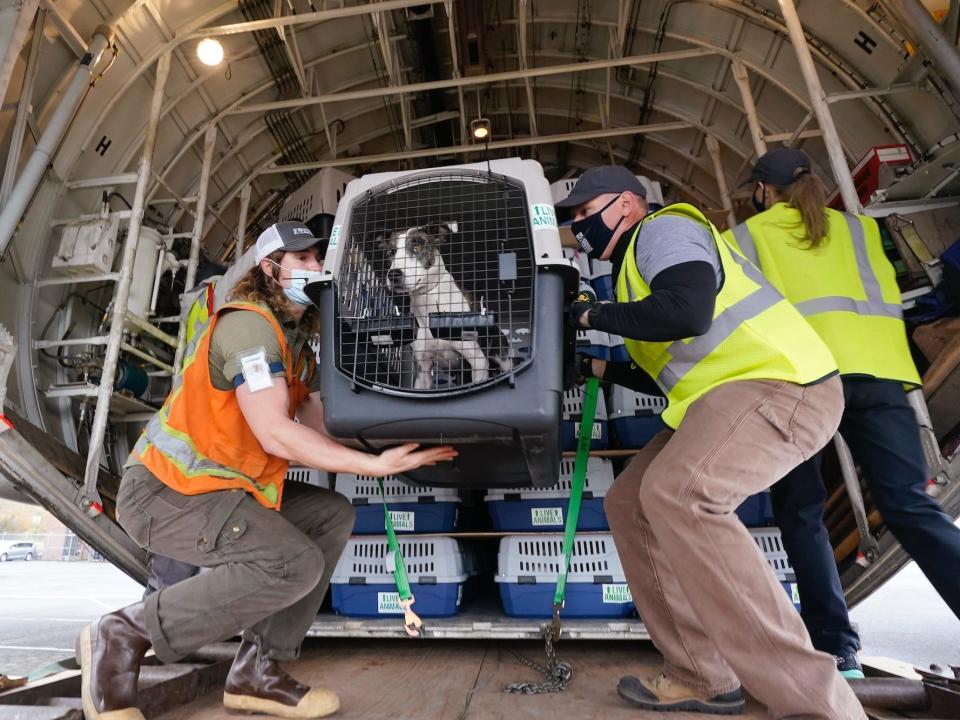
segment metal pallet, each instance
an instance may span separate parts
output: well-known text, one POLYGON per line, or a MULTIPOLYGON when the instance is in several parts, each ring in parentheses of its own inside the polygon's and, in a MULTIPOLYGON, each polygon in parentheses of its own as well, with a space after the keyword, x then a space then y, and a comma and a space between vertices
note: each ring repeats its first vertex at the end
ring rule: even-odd
MULTIPOLYGON (((426 631, 424 637, 428 639, 487 639, 510 640, 524 639, 537 640, 542 639, 541 628, 549 619, 527 619, 507 617, 497 608, 491 606, 467 610, 453 617, 425 620, 426 631)), ((307 637, 344 638, 408 638, 401 623, 402 617, 368 619, 346 617, 329 613, 321 613, 308 630, 307 637)), ((650 636, 640 619, 597 620, 563 619, 561 627, 561 638, 572 640, 649 640, 650 636)))

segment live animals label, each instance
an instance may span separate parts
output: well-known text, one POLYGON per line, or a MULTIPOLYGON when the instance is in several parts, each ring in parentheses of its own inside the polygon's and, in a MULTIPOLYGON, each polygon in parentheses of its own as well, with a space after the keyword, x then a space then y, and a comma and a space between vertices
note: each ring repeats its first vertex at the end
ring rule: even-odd
POLYGON ((632 595, 628 585, 624 584, 602 584, 602 602, 606 604, 620 604, 629 603, 633 601, 632 595))
POLYGON ((333 247, 337 246, 339 241, 339 237, 341 233, 341 225, 335 225, 332 229, 329 242, 329 246, 333 247))
MULTIPOLYGON (((591 434, 591 440, 600 440, 602 433, 602 429, 600 425, 595 422, 592 427, 591 434)), ((580 425, 579 423, 575 425, 575 437, 578 438, 580 437, 580 425)))
POLYGON ((395 592, 379 592, 377 608, 379 614, 402 614, 403 610, 399 602, 399 593, 395 592))
POLYGON ((531 508, 532 522, 532 526, 562 526, 564 525, 562 508, 531 508))
POLYGON ((534 231, 548 229, 557 230, 557 225, 556 214, 553 206, 548 204, 533 204, 531 208, 532 215, 531 220, 534 231))
POLYGON ((395 530, 400 531, 415 531, 415 513, 413 512, 390 511, 390 518, 395 530))

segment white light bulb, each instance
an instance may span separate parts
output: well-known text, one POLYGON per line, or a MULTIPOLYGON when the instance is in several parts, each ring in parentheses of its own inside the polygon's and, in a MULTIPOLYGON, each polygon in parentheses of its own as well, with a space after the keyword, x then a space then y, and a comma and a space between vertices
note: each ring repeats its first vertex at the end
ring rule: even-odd
POLYGON ((474 129, 473 134, 475 138, 481 140, 486 138, 488 134, 488 128, 483 126, 479 126, 474 129))
POLYGON ((197 54, 200 61, 209 66, 216 66, 223 60, 224 52, 222 45, 218 40, 211 38, 204 38, 197 44, 197 54))

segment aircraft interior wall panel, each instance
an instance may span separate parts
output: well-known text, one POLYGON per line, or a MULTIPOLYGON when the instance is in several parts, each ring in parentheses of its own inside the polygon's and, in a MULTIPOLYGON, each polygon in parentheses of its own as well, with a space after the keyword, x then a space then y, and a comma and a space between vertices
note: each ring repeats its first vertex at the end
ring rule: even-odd
MULTIPOLYGON (((185 44, 184 48, 189 51, 194 74, 207 78, 201 87, 220 109, 232 103, 244 92, 250 92, 258 86, 271 81, 269 73, 260 53, 252 47, 253 38, 242 35, 226 36, 220 38, 224 48, 225 61, 219 66, 212 69, 195 61, 195 41, 185 44)), ((274 98, 275 93, 271 85, 267 90, 246 100, 256 102, 274 98)))
POLYGON ((575 46, 575 26, 570 23, 558 23, 538 22, 533 24, 530 47, 536 47, 546 51, 559 51, 575 46))
MULTIPOLYGON (((151 88, 142 77, 130 87, 117 101, 91 134, 90 147, 83 149, 83 155, 77 165, 83 164, 84 168, 77 167, 77 171, 88 177, 107 176, 128 171, 136 171, 142 148, 152 94, 151 88)), ((73 142, 78 142, 89 133, 90 125, 84 130, 71 132, 67 137, 73 142)), ((120 190, 132 203, 133 185, 126 185, 120 190)), ((86 119, 100 114, 100 108, 84 108, 86 119)), ((94 106, 102 101, 98 96, 94 106)))
MULTIPOLYGON (((113 4, 119 6, 111 10, 110 16, 116 17, 123 13, 123 19, 121 25, 124 42, 135 51, 137 60, 147 54, 148 48, 152 48, 162 41, 163 37, 151 13, 143 6, 131 10, 131 3, 124 1, 118 2, 114 0, 113 4)), ((164 3, 152 2, 164 19, 168 27, 175 27, 183 22, 183 16, 174 15, 165 9, 164 3)), ((195 3, 201 7, 208 3, 195 3)), ((105 17, 101 22, 108 22, 105 17)), ((99 0, 100 4, 105 0, 99 0)))
POLYGON ((890 83, 902 64, 905 50, 853 8, 835 0, 805 0, 797 9, 805 29, 828 45, 830 49, 855 68, 869 84, 880 87, 890 83))
MULTIPOLYGON (((893 126, 881 122, 864 103, 854 101, 833 104, 831 108, 835 123, 842 142, 848 147, 853 154, 854 162, 858 161, 872 146, 897 142, 895 135, 887 129, 893 126)), ((817 124, 813 120, 811 127, 816 128, 817 124)))
POLYGON ((925 151, 931 146, 960 130, 960 121, 937 94, 933 90, 894 94, 888 97, 887 102, 909 128, 921 145, 921 149, 925 151))
MULTIPOLYGON (((719 47, 728 47, 738 21, 738 16, 724 10, 699 3, 681 3, 676 5, 669 15, 669 19, 666 25, 667 32, 684 33, 704 40, 719 47)), ((658 28, 660 19, 658 15, 653 24, 658 28)))
MULTIPOLYGON (((180 99, 176 106, 176 112, 185 124, 188 133, 205 126, 212 114, 217 113, 216 109, 208 109, 207 103, 195 89, 180 99)), ((183 82, 176 88, 168 88, 168 100, 175 96, 180 96, 190 83, 183 82)), ((224 79, 206 83, 203 89, 206 94, 220 82, 227 83, 224 79)), ((168 114, 167 119, 173 119, 168 114)))

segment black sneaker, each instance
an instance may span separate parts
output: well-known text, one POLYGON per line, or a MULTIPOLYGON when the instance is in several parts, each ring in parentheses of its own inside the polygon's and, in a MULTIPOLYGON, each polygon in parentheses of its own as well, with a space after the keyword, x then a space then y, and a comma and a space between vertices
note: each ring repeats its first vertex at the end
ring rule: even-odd
POLYGON ((852 652, 841 656, 834 656, 838 671, 844 678, 851 679, 865 679, 861 664, 856 654, 852 652))

